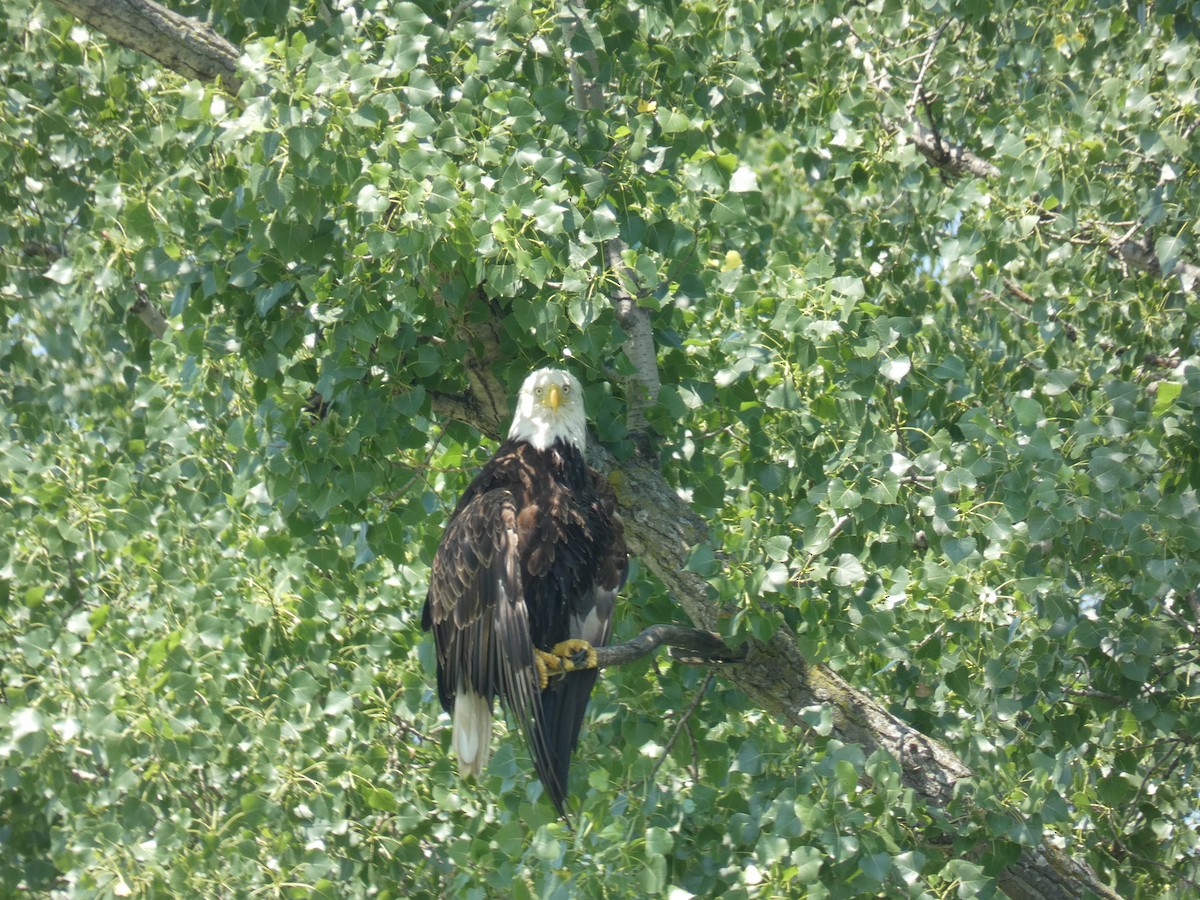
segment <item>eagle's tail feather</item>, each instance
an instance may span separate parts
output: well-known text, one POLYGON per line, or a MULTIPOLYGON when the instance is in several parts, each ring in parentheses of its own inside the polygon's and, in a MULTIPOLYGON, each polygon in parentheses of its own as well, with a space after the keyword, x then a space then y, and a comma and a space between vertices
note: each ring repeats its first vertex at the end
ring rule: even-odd
POLYGON ((455 697, 453 720, 453 749, 459 761, 459 772, 464 775, 470 773, 478 778, 490 758, 492 729, 492 704, 490 699, 469 691, 462 691, 455 697))

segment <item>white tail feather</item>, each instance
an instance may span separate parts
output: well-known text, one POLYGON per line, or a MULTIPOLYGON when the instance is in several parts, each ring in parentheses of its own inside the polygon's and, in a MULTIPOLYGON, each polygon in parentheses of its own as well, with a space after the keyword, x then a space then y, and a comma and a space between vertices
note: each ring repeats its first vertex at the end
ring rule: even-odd
POLYGON ((492 727, 492 706, 488 699, 476 694, 464 691, 458 694, 454 702, 452 745, 459 762, 459 774, 479 776, 490 758, 492 727))

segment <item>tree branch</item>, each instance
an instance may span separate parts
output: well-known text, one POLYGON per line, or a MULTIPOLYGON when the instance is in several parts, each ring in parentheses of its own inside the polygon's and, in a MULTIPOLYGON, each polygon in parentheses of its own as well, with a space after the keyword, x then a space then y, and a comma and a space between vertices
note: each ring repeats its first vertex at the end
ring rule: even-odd
MULTIPOLYGON (((915 111, 917 103, 924 97, 924 82, 932 66, 933 53, 946 26, 944 22, 932 36, 923 55, 913 91, 906 105, 906 122, 886 118, 882 120, 884 127, 898 134, 904 134, 932 166, 953 177, 975 177, 987 180, 999 180, 1003 174, 998 167, 962 146, 948 142, 934 129, 918 121, 915 111)), ((1140 229, 1141 222, 1136 222, 1122 238, 1094 237, 1084 231, 1083 242, 1104 248, 1110 255, 1128 265, 1166 280, 1177 275, 1182 289, 1190 294, 1200 289, 1200 266, 1181 260, 1176 261, 1170 273, 1164 273, 1157 257, 1152 250, 1133 241, 1130 236, 1140 229)), ((892 84, 886 72, 878 73, 865 43, 851 28, 852 42, 864 48, 864 64, 870 85, 882 95, 890 96, 892 84)), ((1041 210, 1050 222, 1057 218, 1057 213, 1041 210)))
POLYGON ((208 82, 219 80, 232 93, 237 93, 243 83, 238 71, 239 49, 205 24, 178 14, 150 0, 55 0, 58 6, 106 36, 111 41, 149 56, 164 66, 186 77, 208 82))
POLYGON ((998 167, 961 146, 947 142, 929 128, 914 119, 908 138, 931 164, 955 177, 971 176, 988 179, 1000 177, 1001 172, 998 167))
POLYGON ((678 625, 661 624, 650 626, 630 641, 595 648, 597 655, 597 669, 622 665, 642 659, 664 645, 672 649, 671 657, 680 662, 692 665, 716 665, 736 663, 742 661, 744 654, 729 648, 716 633, 678 625))
POLYGON ((634 281, 635 276, 623 260, 624 243, 617 238, 604 242, 605 265, 614 274, 615 282, 610 295, 618 321, 626 335, 624 350, 626 357, 634 367, 636 375, 626 380, 627 427, 642 453, 649 453, 649 425, 645 413, 656 401, 661 385, 658 370, 651 311, 637 304, 636 300, 623 285, 624 280, 634 281))
MULTIPOLYGON (((635 298, 623 285, 624 281, 634 282, 637 276, 625 265, 622 255, 627 246, 618 237, 604 243, 605 266, 613 273, 615 280, 610 297, 618 321, 626 335, 625 354, 638 374, 626 380, 626 427, 641 453, 650 454, 649 427, 645 412, 656 400, 660 387, 650 311, 639 306, 635 298)), ((600 59, 594 48, 578 53, 572 46, 579 29, 587 30, 586 10, 570 0, 565 6, 563 32, 574 103, 582 112, 595 112, 604 109, 605 95, 599 80, 600 59), (582 59, 589 71, 585 74, 580 65, 582 59)))
POLYGON ((1124 240, 1119 242, 1110 242, 1106 246, 1110 254, 1121 259, 1129 265, 1162 278, 1178 276, 1183 290, 1190 293, 1194 291, 1200 283, 1200 267, 1182 260, 1177 260, 1171 273, 1164 273, 1157 257, 1153 251, 1138 244, 1131 240, 1124 240))
POLYGON ((136 288, 136 299, 129 311, 138 316, 156 338, 161 340, 167 332, 168 328, 167 320, 159 309, 150 302, 144 285, 138 284, 136 288))
MULTIPOLYGON (((953 177, 973 176, 983 178, 998 178, 1001 174, 999 168, 960 145, 948 142, 933 128, 925 125, 917 117, 916 108, 919 102, 926 102, 925 81, 932 67, 934 52, 947 25, 948 19, 933 33, 923 54, 912 92, 905 106, 905 115, 902 120, 880 117, 884 128, 896 134, 904 135, 931 164, 953 177)), ((891 96, 892 83, 887 73, 878 71, 868 49, 869 43, 862 40, 851 27, 851 45, 863 48, 863 62, 869 84, 881 95, 891 96)))
POLYGON ((911 96, 906 106, 906 114, 909 119, 915 120, 915 111, 917 105, 925 95, 924 82, 932 63, 934 52, 941 37, 951 20, 946 18, 930 39, 921 63, 911 96))

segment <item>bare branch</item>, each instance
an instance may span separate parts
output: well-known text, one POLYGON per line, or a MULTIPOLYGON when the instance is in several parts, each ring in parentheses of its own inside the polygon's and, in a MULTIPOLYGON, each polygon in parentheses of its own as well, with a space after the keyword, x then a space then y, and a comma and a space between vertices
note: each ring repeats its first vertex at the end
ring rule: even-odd
POLYGON ((930 128, 914 120, 912 132, 908 138, 930 163, 956 177, 972 176, 982 178, 998 178, 1001 174, 999 168, 959 145, 946 142, 930 128))
POLYGON ((596 648, 598 668, 622 665, 644 658, 662 646, 672 648, 672 656, 676 661, 693 665, 721 665, 741 662, 745 654, 728 647, 716 633, 679 625, 660 624, 646 628, 636 637, 626 642, 596 648))
POLYGON ((930 39, 914 84, 914 88, 906 107, 906 114, 911 119, 915 119, 915 112, 917 104, 924 96, 924 83, 932 62, 934 52, 941 37, 951 20, 946 18, 930 39))
MULTIPOLYGON (((637 304, 636 300, 623 285, 624 280, 635 281, 635 276, 623 260, 624 243, 617 238, 604 243, 605 264, 615 277, 615 283, 610 295, 618 321, 626 335, 625 356, 633 364, 636 374, 627 380, 627 409, 626 424, 631 435, 645 444, 649 429, 645 411, 656 401, 661 385, 658 371, 651 312, 637 304)), ((639 445, 639 449, 646 451, 648 447, 639 445)))
POLYGON ((57 5, 103 34, 113 42, 147 55, 166 67, 186 77, 208 82, 219 80, 231 93, 237 93, 243 83, 238 71, 239 49, 205 24, 173 12, 150 0, 56 0, 57 5))
POLYGON ((150 302, 144 285, 138 284, 135 289, 137 298, 130 308, 130 312, 138 316, 156 338, 161 340, 165 335, 168 329, 168 322, 160 310, 150 302))

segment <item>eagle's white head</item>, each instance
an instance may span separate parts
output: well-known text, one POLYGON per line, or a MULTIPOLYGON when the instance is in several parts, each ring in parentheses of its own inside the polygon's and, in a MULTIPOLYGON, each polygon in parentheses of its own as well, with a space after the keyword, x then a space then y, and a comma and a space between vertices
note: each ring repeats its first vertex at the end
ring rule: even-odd
POLYGON ((519 393, 513 420, 508 433, 509 439, 526 441, 539 450, 549 449, 558 439, 583 451, 586 445, 586 417, 582 388, 577 379, 568 372, 550 368, 536 370, 526 378, 519 393))

